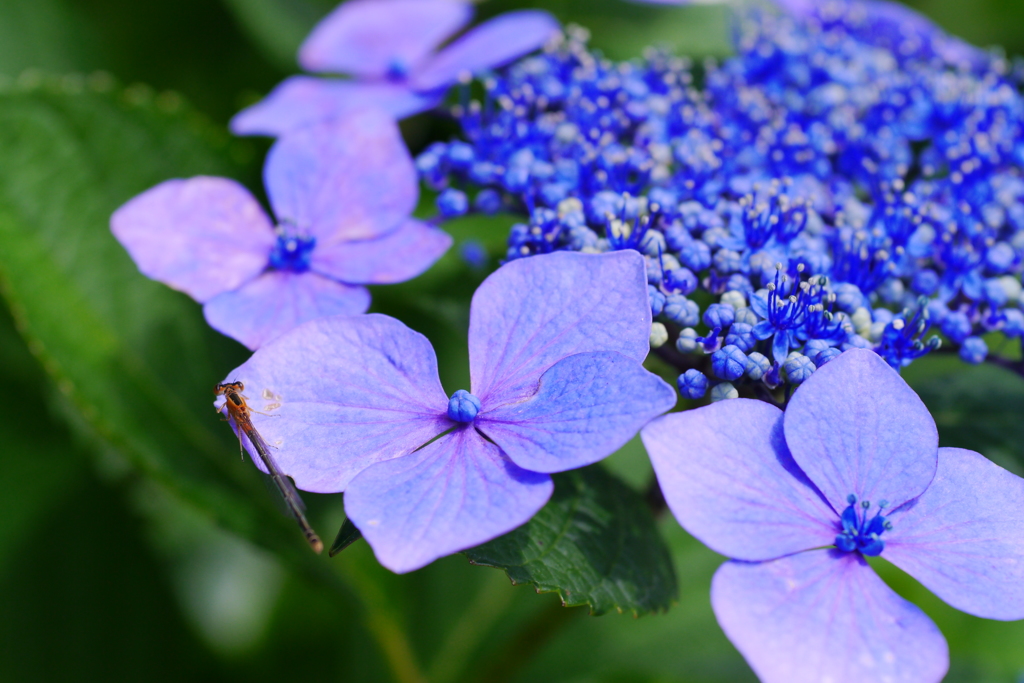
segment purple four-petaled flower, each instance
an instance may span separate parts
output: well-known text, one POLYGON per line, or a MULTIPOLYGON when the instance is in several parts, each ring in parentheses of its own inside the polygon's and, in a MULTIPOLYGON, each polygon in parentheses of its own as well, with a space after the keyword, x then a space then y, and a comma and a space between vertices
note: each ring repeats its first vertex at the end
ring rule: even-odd
POLYGON ((909 573, 950 605, 976 616, 1005 620, 1024 617, 1024 481, 971 451, 939 447, 935 424, 922 402, 893 369, 872 351, 852 349, 819 369, 796 391, 785 413, 766 403, 740 398, 657 419, 641 431, 667 502, 680 523, 699 540, 733 560, 722 565, 713 579, 711 601, 721 627, 764 682, 940 681, 948 666, 947 644, 935 625, 923 612, 885 586, 864 559, 879 555, 909 573))
POLYGON ((304 491, 345 493, 346 512, 367 539, 383 565, 399 573, 414 570, 446 555, 485 542, 526 522, 549 498, 554 488, 549 474, 592 464, 620 448, 647 421, 672 407, 676 399, 672 388, 640 365, 648 353, 651 316, 643 257, 634 251, 598 255, 561 252, 510 262, 486 279, 476 292, 471 305, 469 340, 471 391, 459 390, 447 398, 439 382, 435 353, 425 337, 384 315, 322 318, 303 325, 257 351, 250 360, 229 375, 230 381, 243 381, 255 408, 271 415, 254 414, 253 422, 275 451, 276 462, 304 491))
POLYGON ((439 103, 446 89, 463 75, 497 67, 538 48, 556 34, 560 26, 550 14, 535 9, 505 13, 473 29, 435 53, 439 45, 469 22, 473 13, 472 3, 462 0, 352 0, 341 5, 316 26, 299 50, 299 62, 304 69, 318 73, 351 74, 352 80, 295 76, 287 79, 260 102, 240 112, 231 122, 232 131, 240 135, 279 135, 296 128, 334 118, 353 107, 372 105, 385 110, 398 119, 427 109, 439 103))
POLYGON ((452 239, 443 231, 409 217, 419 197, 415 169, 395 123, 383 111, 359 110, 330 123, 314 126, 281 138, 269 152, 264 171, 265 188, 277 219, 276 227, 249 191, 231 179, 204 176, 167 181, 133 198, 111 216, 111 229, 145 275, 186 293, 204 305, 204 316, 212 327, 254 349, 303 322, 323 315, 364 313, 371 297, 363 285, 401 282, 422 273, 448 249, 452 239))

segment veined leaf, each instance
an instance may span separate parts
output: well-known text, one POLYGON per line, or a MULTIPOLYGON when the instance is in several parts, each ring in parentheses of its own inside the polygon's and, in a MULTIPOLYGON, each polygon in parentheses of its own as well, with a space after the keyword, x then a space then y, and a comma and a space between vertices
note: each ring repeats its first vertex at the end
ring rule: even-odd
POLYGON ((532 583, 539 592, 557 592, 566 606, 590 605, 591 614, 598 615, 614 610, 639 614, 666 610, 678 594, 677 583, 669 552, 642 497, 598 465, 554 476, 556 487, 551 501, 528 523, 504 536, 465 552, 472 563, 504 569, 514 584, 532 583))

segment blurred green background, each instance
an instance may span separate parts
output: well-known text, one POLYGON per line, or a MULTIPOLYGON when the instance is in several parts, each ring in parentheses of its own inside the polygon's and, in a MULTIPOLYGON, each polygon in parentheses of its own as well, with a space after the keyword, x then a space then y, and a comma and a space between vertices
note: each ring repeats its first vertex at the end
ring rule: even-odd
MULTIPOLYGON (((556 597, 509 585, 502 571, 470 566, 463 556, 449 557, 411 575, 395 576, 378 566, 364 542, 335 558, 313 557, 287 519, 282 518, 211 406, 210 387, 247 356, 243 348, 205 328, 198 304, 140 276, 106 229, 107 216, 130 196, 166 178, 204 173, 236 176, 256 191, 267 141, 231 139, 226 130, 228 118, 295 70, 293 56, 304 35, 334 4, 323 0, 0 0, 0 449, 0 680, 13 681, 520 681, 704 683, 753 680, 752 674, 715 624, 708 600, 709 578, 722 559, 696 543, 667 515, 660 520, 680 579, 680 599, 666 615, 590 617, 585 608, 563 608, 556 597)), ((906 375, 937 417, 943 445, 972 448, 1024 475, 1024 380, 989 366, 970 368, 939 356, 916 363, 906 375)), ((652 43, 694 56, 728 55, 728 15, 722 6, 647 7, 614 0, 493 0, 480 4, 480 17, 530 5, 592 29, 592 45, 612 58, 631 58, 652 43)), ((469 296, 485 274, 460 261, 457 247, 417 282, 375 290, 374 309, 397 316, 435 342, 446 389, 468 386, 465 343, 469 296)), ((883 561, 878 563, 885 580, 932 615, 951 643, 951 681, 1024 681, 1024 624, 988 622, 957 613, 883 561)), ((1024 2, 1007 0, 926 0, 910 3, 949 30, 981 46, 1000 45, 1010 55, 1024 54, 1024 2)), ((482 241, 497 264, 510 218, 460 220, 449 226, 458 241, 482 241)), ((607 466, 640 491, 646 487, 651 470, 636 441, 608 460, 607 466)), ((307 496, 313 523, 329 541, 344 517, 340 496, 307 496)), ((446 131, 424 115, 403 124, 413 150, 446 131)))

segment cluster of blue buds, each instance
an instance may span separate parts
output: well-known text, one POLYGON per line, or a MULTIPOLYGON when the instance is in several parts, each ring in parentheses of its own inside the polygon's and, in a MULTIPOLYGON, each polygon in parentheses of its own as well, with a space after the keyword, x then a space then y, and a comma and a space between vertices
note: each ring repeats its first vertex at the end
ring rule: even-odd
POLYGON ((651 347, 680 370, 678 389, 687 398, 719 398, 791 388, 847 348, 872 348, 897 370, 943 344, 969 363, 982 363, 990 352, 983 335, 999 332, 1013 343, 1024 335, 1021 280, 1024 269, 1024 103, 1005 61, 953 38, 916 16, 867 12, 861 2, 838 0, 793 12, 750 10, 735 20, 735 57, 699 65, 654 49, 634 61, 613 63, 588 49, 586 31, 571 27, 561 41, 481 80, 483 99, 471 99, 472 85, 457 86, 452 114, 461 127, 461 139, 434 144, 416 159, 422 181, 438 193, 438 209, 445 218, 471 213, 515 212, 529 217, 510 229, 507 260, 560 250, 599 252, 632 249, 646 255, 653 323, 651 347))

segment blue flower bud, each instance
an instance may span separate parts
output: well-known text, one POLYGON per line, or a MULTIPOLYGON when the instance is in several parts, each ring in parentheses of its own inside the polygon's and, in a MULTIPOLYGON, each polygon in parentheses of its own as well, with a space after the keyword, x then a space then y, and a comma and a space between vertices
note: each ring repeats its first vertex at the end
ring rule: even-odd
POLYGON ((455 141, 448 144, 447 157, 449 162, 453 168, 461 170, 468 169, 474 160, 474 150, 471 145, 460 141, 455 141))
POLYGON ((848 350, 852 348, 873 349, 873 345, 871 342, 860 335, 855 334, 849 336, 843 346, 843 350, 848 350))
POLYGON ((717 303, 709 305, 702 318, 705 324, 712 328, 718 327, 723 328, 732 325, 735 319, 735 309, 728 305, 717 303))
POLYGON ((483 268, 487 266, 488 260, 488 254, 486 249, 478 240, 467 240, 461 245, 460 254, 465 262, 472 267, 477 268, 483 268))
POLYGON ((972 324, 967 314, 961 311, 950 311, 940 325, 941 331, 955 343, 962 343, 970 334, 972 330, 972 324))
POLYGON ((703 346, 701 346, 698 340, 700 338, 696 331, 689 327, 682 330, 677 338, 676 345, 677 350, 683 353, 699 353, 703 351, 703 346))
POLYGON ((695 369, 689 369, 679 376, 677 380, 677 385, 681 395, 685 398, 692 399, 700 399, 705 395, 708 384, 708 379, 704 374, 695 369))
POLYGON ((988 348, 986 343, 981 337, 975 336, 969 336, 962 341, 959 353, 961 359, 968 363, 975 364, 979 364, 983 362, 988 354, 988 348))
POLYGON ((830 347, 823 350, 816 355, 812 360, 815 366, 819 368, 825 364, 839 356, 843 352, 839 349, 834 347, 830 347))
POLYGON ((739 397, 737 389, 729 382, 723 382, 713 387, 711 393, 711 401, 715 402, 723 400, 734 399, 739 397))
POLYGON ((934 270, 928 269, 923 269, 916 272, 913 277, 912 284, 912 289, 917 293, 930 296, 936 291, 940 283, 940 277, 934 270))
POLYGON ((794 352, 788 356, 783 365, 788 381, 794 384, 799 384, 809 378, 816 368, 811 359, 804 355, 794 352))
POLYGON ((666 297, 656 288, 650 285, 649 284, 648 289, 651 308, 652 316, 658 316, 662 311, 666 302, 666 297))
POLYGON ((685 245, 693 241, 691 236, 684 226, 678 223, 673 223, 666 229, 665 233, 666 243, 669 250, 673 252, 678 252, 682 250, 685 245))
POLYGON ((541 186, 539 193, 542 202, 550 206, 555 206, 569 195, 570 188, 562 183, 546 183, 541 186))
POLYGON ((941 324, 945 319, 949 313, 949 309, 945 303, 936 299, 934 299, 929 301, 926 307, 928 318, 933 324, 941 324))
POLYGON ((753 352, 747 358, 746 374, 749 378, 755 381, 761 380, 764 375, 771 369, 772 365, 771 361, 761 353, 753 352))
POLYGON ((479 161, 472 164, 468 174, 470 180, 474 183, 482 186, 486 186, 495 183, 499 176, 499 167, 491 162, 479 161))
POLYGON ((753 333, 753 326, 747 323, 734 322, 727 333, 724 344, 733 345, 745 352, 751 350, 755 345, 757 341, 753 333))
POLYGON ((529 168, 521 166, 515 166, 507 169, 504 175, 503 182, 505 189, 512 193, 522 193, 527 187, 530 180, 530 175, 529 168))
POLYGON ((640 251, 646 255, 656 259, 667 251, 667 247, 663 233, 656 230, 646 230, 640 244, 640 251))
POLYGON ((755 291, 753 286, 748 277, 740 273, 733 273, 727 280, 725 289, 728 291, 736 291, 741 293, 744 297, 749 298, 751 294, 755 291))
POLYGON ((654 322, 652 325, 649 340, 650 348, 654 349, 662 346, 668 341, 669 337, 667 329, 663 323, 659 322, 654 322))
POLYGON ((487 188, 480 191, 476 196, 473 203, 476 210, 481 213, 487 215, 492 215, 498 213, 502 207, 502 199, 499 192, 491 188, 487 188))
POLYGON ((897 278, 891 278, 884 281, 876 290, 881 299, 886 302, 892 304, 897 304, 901 302, 903 298, 905 289, 902 281, 897 278))
POLYGON ((747 364, 747 358, 743 351, 738 347, 734 345, 727 345, 712 354, 712 368, 714 375, 724 380, 730 381, 738 379, 745 373, 747 364))
POLYGON ((707 269, 711 264, 711 250, 706 244, 700 241, 694 240, 683 245, 678 254, 678 257, 681 263, 695 272, 699 272, 707 269))
POLYGON ((436 200, 437 207, 443 217, 448 218, 457 217, 463 215, 468 211, 469 205, 468 199, 465 193, 459 190, 452 188, 448 188, 439 194, 436 200))
POLYGON ((481 407, 481 403, 479 399, 465 390, 460 389, 453 393, 450 399, 447 412, 449 419, 458 422, 468 423, 473 421, 477 415, 481 407))
POLYGON ((828 341, 819 339, 809 339, 805 345, 803 350, 803 354, 810 358, 817 366, 817 361, 814 360, 818 354, 832 346, 828 341))
POLYGON ((664 272, 664 283, 667 288, 685 295, 689 294, 696 290, 698 286, 698 280, 695 274, 689 268, 681 267, 664 272))
POLYGON ((721 249, 714 254, 713 263, 716 270, 722 274, 733 273, 742 269, 743 265, 742 254, 728 249, 721 249))
POLYGON ((698 304, 679 294, 670 294, 666 299, 662 313, 672 321, 684 327, 693 327, 700 323, 700 312, 698 304))
POLYGON ((847 283, 838 285, 835 289, 836 299, 836 304, 840 309, 851 313, 861 307, 865 306, 866 300, 859 288, 855 285, 847 283))
POLYGON ((982 289, 982 296, 986 302, 997 308, 1003 306, 1007 301, 1007 294, 999 278, 991 278, 984 281, 982 289))
POLYGON ((1008 337, 1012 338, 1024 336, 1024 312, 1018 309, 1006 309, 1003 313, 1004 321, 1002 331, 1008 337))
POLYGON ((1014 248, 1009 244, 1005 242, 998 242, 989 249, 986 254, 986 263, 991 271, 998 274, 1006 272, 1013 266, 1016 259, 1016 254, 1014 248))

